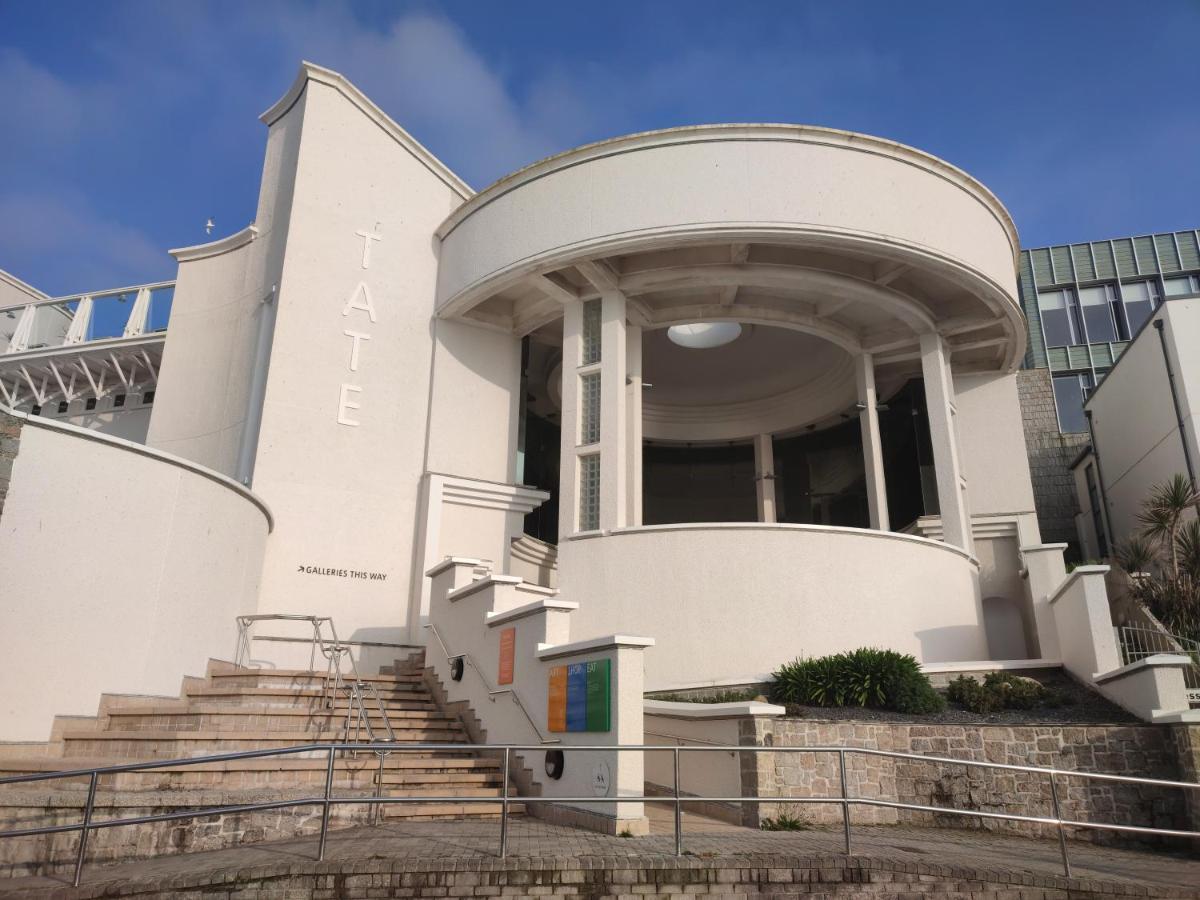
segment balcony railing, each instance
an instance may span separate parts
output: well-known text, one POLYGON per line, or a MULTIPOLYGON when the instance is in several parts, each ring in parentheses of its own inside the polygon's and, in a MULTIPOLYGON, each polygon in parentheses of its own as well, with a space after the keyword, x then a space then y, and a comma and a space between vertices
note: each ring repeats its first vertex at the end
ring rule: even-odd
POLYGON ((0 308, 0 400, 14 407, 26 406, 36 413, 56 400, 62 413, 78 399, 90 410, 94 400, 141 389, 153 392, 172 307, 175 281, 165 281, 41 300, 0 308))

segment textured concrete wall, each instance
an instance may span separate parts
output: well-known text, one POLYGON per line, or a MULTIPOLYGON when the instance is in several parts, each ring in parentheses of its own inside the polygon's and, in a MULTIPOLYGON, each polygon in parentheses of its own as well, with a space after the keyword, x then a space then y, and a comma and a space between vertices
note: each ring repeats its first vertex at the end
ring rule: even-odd
MULTIPOLYGON (((777 746, 844 746, 999 763, 1167 779, 1187 778, 1171 729, 1164 726, 1123 725, 1062 726, 1058 725, 1008 726, 821 722, 790 718, 742 722, 742 743, 777 746)), ((1035 816, 1053 816, 1049 779, 1042 774, 854 754, 846 757, 848 795, 917 804, 1035 816)), ((1181 790, 1073 778, 1060 780, 1058 788, 1063 818, 1166 828, 1188 828, 1188 816, 1181 790)), ((784 796, 841 796, 836 754, 781 753, 777 754, 742 754, 743 793, 784 796)), ((851 810, 853 821, 868 824, 906 824, 995 829, 1030 834, 1041 826, 866 806, 851 810)), ((819 824, 841 822, 841 808, 832 804, 782 804, 787 811, 819 824)), ((1080 831, 1071 836, 1100 843, 1118 842, 1115 832, 1080 831)), ((762 804, 757 816, 772 817, 779 813, 779 804, 762 804)), ((748 825, 758 825, 756 811, 747 804, 748 825)), ((1053 829, 1043 828, 1044 837, 1054 834, 1053 829)))
POLYGON ((6 498, 11 480, 14 461, 18 453, 22 421, 0 409, 0 515, 2 515, 6 498))
POLYGON ((1049 543, 1070 542, 1069 557, 1078 558, 1074 518, 1078 505, 1069 464, 1089 439, 1084 433, 1060 433, 1058 424, 1049 369, 1031 369, 1017 372, 1017 382, 1036 508, 1043 542, 1049 543))

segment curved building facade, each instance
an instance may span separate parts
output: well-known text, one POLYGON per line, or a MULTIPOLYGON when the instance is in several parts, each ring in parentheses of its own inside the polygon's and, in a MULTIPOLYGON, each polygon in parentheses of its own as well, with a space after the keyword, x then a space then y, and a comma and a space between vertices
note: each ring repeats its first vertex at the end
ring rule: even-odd
MULTIPOLYGON (((540 161, 476 193, 340 75, 306 63, 291 91, 262 116, 269 130, 257 216, 247 228, 211 244, 171 251, 179 262, 172 290, 169 324, 97 338, 85 326, 92 304, 22 294, 0 363, 7 407, 145 441, 127 476, 135 482, 178 459, 219 479, 227 496, 187 510, 189 528, 228 533, 229 507, 271 509, 270 533, 247 511, 254 574, 239 569, 239 595, 206 606, 192 626, 207 655, 226 656, 235 639, 230 611, 331 616, 362 658, 386 662, 413 645, 435 647, 439 603, 465 601, 463 572, 501 598, 478 622, 570 614, 570 640, 642 654, 646 689, 755 682, 787 660, 873 644, 914 653, 924 664, 1061 658, 1051 600, 1066 579, 1059 546, 1040 542, 1014 376, 1027 348, 1015 272, 1020 246, 1009 213, 985 186, 952 165, 913 148, 866 135, 799 125, 727 125, 672 129, 603 141, 540 161), (141 396, 139 430, 122 433, 111 368, 141 396), (36 347, 28 337, 53 307, 62 327, 36 347)), ((37 510, 18 454, 3 529, 29 536, 37 510)), ((163 584, 215 565, 213 539, 173 544, 163 584)), ((79 611, 78 625, 112 636, 95 603, 79 611)), ((123 584, 99 565, 90 587, 100 597, 123 584)), ((64 698, 40 698, 47 712, 78 712, 64 698)), ((529 652, 567 636, 552 626, 529 652)), ((65 666, 85 666, 87 652, 72 652, 65 666)), ((21 736, 36 737, 38 723, 26 716, 21 736)), ((71 603, 47 591, 42 604, 71 603)))

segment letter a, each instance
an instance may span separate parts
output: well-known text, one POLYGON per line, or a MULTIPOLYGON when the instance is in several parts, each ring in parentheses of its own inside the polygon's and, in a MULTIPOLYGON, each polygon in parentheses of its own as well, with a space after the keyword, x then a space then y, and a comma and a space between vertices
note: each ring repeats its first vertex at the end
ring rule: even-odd
POLYGON ((364 282, 360 282, 346 303, 342 311, 343 317, 347 316, 354 310, 366 311, 372 324, 376 322, 376 314, 368 287, 364 282), (362 302, 358 302, 361 295, 362 302))

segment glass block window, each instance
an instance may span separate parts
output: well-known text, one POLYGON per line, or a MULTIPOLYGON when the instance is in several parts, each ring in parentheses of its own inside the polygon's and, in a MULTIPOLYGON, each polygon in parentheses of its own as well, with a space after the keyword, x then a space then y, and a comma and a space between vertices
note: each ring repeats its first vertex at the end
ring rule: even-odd
POLYGON ((589 365, 601 361, 601 300, 597 299, 584 301, 583 308, 582 338, 583 344, 582 365, 589 365))
POLYGON ((600 394, 601 380, 600 373, 595 372, 581 376, 581 428, 580 443, 585 445, 597 443, 600 438, 600 410, 601 398, 600 394))
POLYGON ((580 471, 579 530, 584 531, 599 529, 600 475, 600 457, 596 454, 579 457, 579 467, 580 471))

